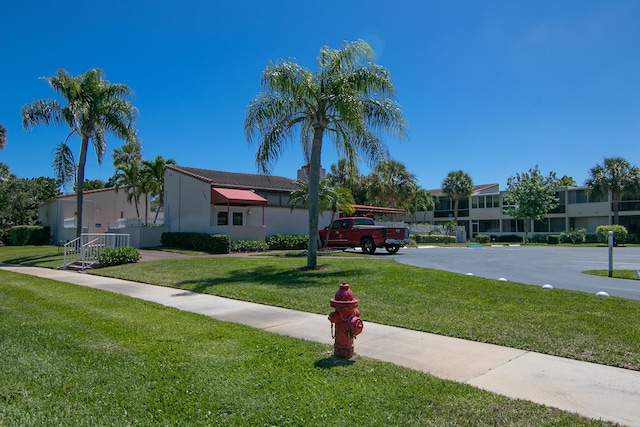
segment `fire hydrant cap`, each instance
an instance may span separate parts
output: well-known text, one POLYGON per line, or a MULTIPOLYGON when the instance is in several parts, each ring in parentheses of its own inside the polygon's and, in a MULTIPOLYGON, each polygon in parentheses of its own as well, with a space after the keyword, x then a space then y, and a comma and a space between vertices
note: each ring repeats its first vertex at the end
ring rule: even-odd
POLYGON ((343 282, 340 286, 338 290, 336 291, 334 299, 336 301, 352 301, 354 300, 354 296, 353 292, 349 287, 349 285, 345 282, 343 282))

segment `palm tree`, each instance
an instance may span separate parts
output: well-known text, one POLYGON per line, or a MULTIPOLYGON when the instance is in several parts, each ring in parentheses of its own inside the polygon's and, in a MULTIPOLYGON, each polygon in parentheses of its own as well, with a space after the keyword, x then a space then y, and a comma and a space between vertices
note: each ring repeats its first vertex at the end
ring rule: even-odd
POLYGON ((46 79, 53 90, 64 98, 68 104, 63 106, 58 100, 39 100, 24 106, 21 111, 23 126, 28 132, 34 125, 66 124, 71 130, 63 142, 58 145, 54 153, 54 176, 64 184, 72 184, 74 177, 77 187, 77 238, 82 234, 82 216, 86 158, 89 142, 94 149, 100 165, 106 149, 106 135, 109 131, 118 138, 134 144, 139 144, 134 124, 136 109, 127 99, 133 94, 130 88, 122 84, 113 84, 105 80, 103 71, 96 68, 74 77, 64 70, 58 70, 57 74, 46 79), (72 134, 77 134, 81 139, 79 159, 76 167, 73 155, 67 143, 72 134))
POLYGON ((375 204, 388 207, 406 207, 414 197, 417 189, 416 176, 410 173, 404 164, 395 160, 384 160, 375 168, 369 189, 369 199, 375 204))
POLYGON ((164 172, 167 164, 176 164, 174 159, 165 159, 158 154, 155 159, 151 161, 145 159, 142 163, 142 173, 146 178, 148 190, 152 198, 154 198, 156 202, 156 209, 153 223, 157 223, 158 214, 160 210, 164 205, 164 172))
POLYGON ((283 152, 287 144, 298 127, 304 153, 309 165, 309 235, 307 269, 317 268, 317 241, 321 156, 324 134, 330 133, 338 153, 354 164, 362 154, 374 164, 387 156, 387 149, 378 132, 387 131, 395 135, 405 136, 405 122, 398 104, 393 101, 394 89, 389 71, 373 62, 374 52, 366 42, 360 40, 345 44, 341 49, 321 48, 318 60, 319 71, 313 72, 291 61, 280 61, 266 67, 262 74, 262 91, 249 104, 244 126, 247 139, 251 143, 259 139, 256 161, 259 171, 268 174, 273 164, 283 152))
POLYGON ((413 199, 408 203, 407 207, 407 211, 409 212, 411 221, 413 224, 416 220, 416 216, 418 211, 427 211, 435 208, 436 204, 438 200, 436 196, 431 193, 427 190, 420 188, 418 188, 413 199))
MULTIPOLYGON (((353 208, 354 202, 350 189, 335 185, 333 187, 329 177, 325 177, 320 180, 319 199, 319 208, 321 213, 329 209, 332 214, 329 223, 329 227, 332 223, 339 210, 348 215, 353 214, 356 210, 353 208)), ((289 202, 291 210, 300 205, 306 207, 309 205, 309 189, 308 180, 298 180, 297 183, 298 188, 291 192, 289 202)), ((328 243, 328 233, 324 243, 323 241, 323 246, 326 247, 328 243)))
POLYGON ((1 123, 0 125, 0 149, 3 149, 6 145, 6 129, 1 123))
POLYGON ((140 197, 145 193, 145 189, 141 174, 141 163, 138 161, 130 161, 130 162, 118 165, 118 168, 113 177, 115 182, 115 191, 118 192, 121 186, 124 188, 127 195, 127 202, 134 204, 136 211, 136 216, 140 219, 139 209, 140 197))
POLYGON ((584 182, 591 194, 596 197, 602 197, 607 196, 610 192, 614 216, 613 224, 619 224, 619 203, 622 197, 636 195, 640 188, 640 169, 630 164, 626 159, 619 157, 605 158, 602 165, 596 165, 590 169, 590 177, 584 182))
POLYGON ((461 170, 449 172, 447 176, 442 183, 442 189, 445 196, 454 200, 454 223, 457 224, 458 214, 459 199, 469 197, 473 191, 473 180, 468 174, 461 170))

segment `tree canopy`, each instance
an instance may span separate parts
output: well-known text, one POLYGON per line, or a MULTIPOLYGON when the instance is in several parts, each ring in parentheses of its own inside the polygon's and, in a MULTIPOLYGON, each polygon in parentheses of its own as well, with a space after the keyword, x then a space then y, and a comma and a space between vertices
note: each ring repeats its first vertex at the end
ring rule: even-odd
POLYGON ((626 196, 634 196, 640 192, 640 170, 636 167, 631 165, 626 159, 619 157, 605 158, 602 164, 594 166, 590 170, 590 176, 585 183, 591 194, 597 197, 607 197, 610 192, 614 215, 613 224, 619 224, 619 204, 621 199, 626 196))
POLYGON ((442 182, 442 189, 445 196, 454 199, 454 221, 457 225, 459 202, 461 198, 468 197, 472 194, 474 185, 471 176, 462 170, 450 171, 442 182))
POLYGON ((268 174, 273 164, 281 156, 297 129, 309 168, 309 239, 307 268, 312 269, 317 267, 317 249, 321 155, 324 135, 329 135, 340 157, 346 158, 353 165, 361 156, 375 164, 388 156, 388 150, 380 135, 382 131, 401 137, 406 134, 406 125, 399 105, 394 101, 395 91, 388 70, 374 63, 374 52, 366 42, 359 40, 351 43, 345 43, 340 50, 322 46, 318 59, 318 71, 314 72, 291 61, 280 61, 266 67, 262 74, 262 90, 248 105, 245 121, 245 131, 248 142, 258 142, 256 162, 259 171, 268 174))
POLYGON ((525 219, 525 241, 528 237, 528 234, 530 222, 543 219, 548 212, 556 207, 559 200, 556 195, 557 186, 558 181, 554 172, 552 172, 547 176, 542 175, 539 169, 538 164, 527 172, 517 174, 508 178, 506 192, 503 199, 506 206, 504 213, 511 216, 515 219, 525 219))
POLYGON ((104 79, 104 71, 94 68, 74 78, 67 71, 60 69, 56 75, 45 78, 52 89, 66 101, 65 105, 54 99, 38 100, 24 106, 21 111, 23 126, 27 131, 38 125, 67 125, 70 131, 66 138, 55 149, 52 164, 56 179, 66 185, 76 182, 77 194, 77 237, 81 234, 83 226, 82 216, 86 158, 89 144, 93 147, 99 165, 107 148, 106 136, 109 132, 121 140, 134 144, 140 144, 134 127, 136 110, 128 99, 133 95, 131 89, 124 84, 113 84, 104 79), (79 135, 81 141, 78 161, 76 165, 72 151, 67 143, 73 134, 79 135))

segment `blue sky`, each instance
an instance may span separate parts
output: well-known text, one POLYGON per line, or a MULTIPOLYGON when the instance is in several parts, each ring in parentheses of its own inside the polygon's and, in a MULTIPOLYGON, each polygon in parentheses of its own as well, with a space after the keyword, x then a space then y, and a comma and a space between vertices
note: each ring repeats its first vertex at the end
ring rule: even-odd
MULTIPOLYGON (((401 141, 386 138, 392 157, 406 165, 424 189, 439 188, 448 171, 462 169, 478 184, 499 183, 504 190, 508 177, 538 165, 542 172, 571 176, 581 185, 588 176, 589 169, 607 157, 622 156, 634 164, 640 164, 640 1, 603 1, 435 1, 329 0, 321 2, 287 1, 145 1, 127 0, 92 2, 73 0, 61 2, 37 1, 5 3, 0 31, 0 121, 8 130, 8 142, 0 157, 18 177, 54 176, 50 165, 53 147, 68 135, 65 127, 38 127, 28 133, 21 128, 20 109, 26 103, 56 95, 40 77, 53 75, 60 67, 75 75, 99 66, 110 82, 127 84, 135 93, 134 104, 138 109, 138 128, 145 160, 161 155, 185 166, 256 174, 255 148, 245 141, 243 125, 246 106, 260 90, 260 72, 272 61, 289 58, 314 71, 320 46, 340 47, 344 40, 365 39, 377 53, 376 62, 390 70, 409 129, 409 138, 401 141)), ((296 139, 274 167, 273 174, 294 178, 304 159, 296 139)), ((86 178, 105 180, 113 174, 111 150, 122 143, 112 136, 107 138, 109 150, 100 168, 92 152, 87 161, 86 178)), ((334 148, 325 143, 322 164, 327 168, 337 160, 334 148)), ((79 139, 70 143, 77 157, 79 139)))

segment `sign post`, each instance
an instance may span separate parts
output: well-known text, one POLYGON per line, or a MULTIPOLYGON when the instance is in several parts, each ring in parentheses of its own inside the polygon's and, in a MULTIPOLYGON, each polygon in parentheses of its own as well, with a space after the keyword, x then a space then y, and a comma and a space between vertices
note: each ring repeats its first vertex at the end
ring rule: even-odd
POLYGON ((613 269, 613 252, 614 232, 609 230, 608 235, 609 255, 609 262, 608 277, 612 277, 613 269))

